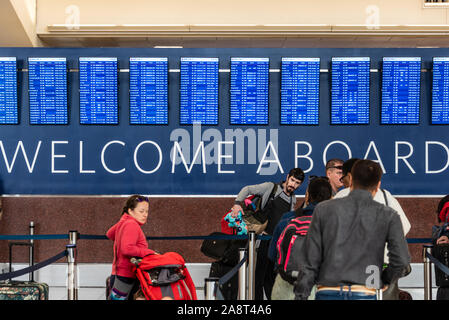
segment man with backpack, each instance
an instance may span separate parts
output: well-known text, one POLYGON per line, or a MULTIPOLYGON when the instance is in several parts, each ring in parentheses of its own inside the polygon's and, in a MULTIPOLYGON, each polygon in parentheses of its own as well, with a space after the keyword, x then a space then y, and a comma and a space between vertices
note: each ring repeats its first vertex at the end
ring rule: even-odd
POLYGON ((299 268, 300 262, 300 256, 305 237, 307 233, 315 206, 321 202, 330 199, 332 195, 332 187, 326 177, 315 177, 310 179, 305 198, 305 208, 298 208, 295 212, 295 216, 290 220, 286 213, 283 219, 288 220, 285 223, 279 222, 275 230, 270 246, 270 250, 274 246, 275 257, 271 260, 276 260, 275 264, 278 271, 272 291, 272 300, 294 300, 293 284, 296 279, 295 274, 299 268))
MULTIPOLYGON (((245 199, 251 195, 261 196, 260 212, 256 213, 264 219, 267 223, 263 233, 271 235, 283 214, 290 211, 294 210, 296 203, 296 199, 294 193, 304 180, 304 173, 302 169, 298 168, 294 168, 289 171, 285 181, 279 183, 267 182, 261 184, 245 186, 239 193, 235 200, 235 203, 231 210, 233 216, 237 217, 240 211, 244 215, 243 207, 245 199)), ((271 292, 275 277, 274 264, 267 257, 269 241, 261 241, 257 251, 257 257, 255 275, 255 300, 263 300, 264 290, 267 299, 271 299, 271 292)))
POLYGON ((358 160, 353 166, 351 172, 352 178, 351 193, 346 197, 325 201, 317 205, 314 211, 311 223, 305 240, 302 259, 303 263, 300 268, 298 278, 294 286, 295 299, 304 300, 308 298, 313 286, 317 284, 316 300, 376 300, 376 289, 380 289, 401 277, 409 266, 410 258, 400 219, 396 211, 373 200, 373 198, 380 186, 382 171, 378 163, 370 160, 358 160), (385 243, 389 250, 389 266, 383 270, 385 243))

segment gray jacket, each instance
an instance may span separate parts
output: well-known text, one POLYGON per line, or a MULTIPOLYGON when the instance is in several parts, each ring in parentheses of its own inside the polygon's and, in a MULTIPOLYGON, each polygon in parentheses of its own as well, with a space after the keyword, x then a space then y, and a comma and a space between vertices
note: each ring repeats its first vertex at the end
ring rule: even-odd
MULTIPOLYGON (((274 186, 274 182, 266 182, 260 184, 254 185, 250 185, 243 187, 235 199, 235 203, 241 205, 245 198, 251 195, 257 195, 262 196, 261 208, 264 208, 268 201, 270 195, 274 186)), ((283 192, 282 183, 281 181, 278 185, 275 195, 275 198, 283 192)), ((296 197, 293 195, 291 205, 291 210, 294 210, 296 203, 296 197)))
POLYGON ((295 294, 297 299, 307 299, 314 284, 329 286, 335 286, 355 284, 379 288, 385 283, 390 283, 401 276, 410 262, 408 247, 402 228, 401 221, 396 211, 373 200, 371 193, 364 190, 353 190, 347 197, 324 201, 316 206, 301 256, 303 263, 298 280, 295 286, 295 294), (382 272, 384 257, 385 242, 389 252, 389 266, 382 272))

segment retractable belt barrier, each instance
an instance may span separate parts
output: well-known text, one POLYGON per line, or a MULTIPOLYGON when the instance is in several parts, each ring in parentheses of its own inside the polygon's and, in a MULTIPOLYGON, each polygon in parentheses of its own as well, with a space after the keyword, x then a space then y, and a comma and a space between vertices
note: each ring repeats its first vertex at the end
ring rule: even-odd
POLYGON ((35 271, 51 264, 55 262, 68 255, 68 250, 66 249, 53 257, 34 265, 20 270, 8 273, 0 274, 0 281, 9 280, 35 271))
MULTIPOLYGON (((240 240, 249 238, 243 235, 210 235, 208 236, 149 236, 145 238, 148 240, 202 240, 209 239, 216 240, 220 239, 227 240, 240 240)), ((41 235, 0 235, 0 240, 65 240, 69 239, 69 234, 43 234, 41 235)), ((105 235, 91 235, 79 234, 77 239, 94 240, 109 240, 105 235)), ((431 243, 433 239, 429 238, 408 238, 407 241, 410 244, 414 244, 431 243)), ((256 240, 270 240, 272 236, 268 235, 258 235, 256 240)))
MULTIPOLYGON (((0 274, 0 281, 8 280, 34 272, 55 262, 66 256, 71 267, 76 266, 74 250, 76 250, 76 239, 95 240, 107 240, 108 238, 104 235, 93 235, 81 234, 76 231, 70 231, 69 234, 48 234, 36 235, 32 234, 28 235, 0 235, 0 240, 66 240, 75 241, 74 245, 68 245, 65 250, 54 256, 46 260, 26 268, 16 271, 8 273, 0 274)), ((237 240, 248 239, 248 236, 230 235, 209 235, 207 236, 170 236, 146 237, 147 240, 207 240, 205 239, 217 240, 221 239, 228 240, 237 240)), ((227 282, 237 273, 244 263, 253 259, 249 259, 249 255, 246 251, 243 257, 236 266, 218 280, 219 287, 227 282)), ((424 255, 439 268, 444 272, 449 275, 449 268, 444 265, 428 253, 424 255)), ((406 240, 410 244, 427 244, 433 241, 429 238, 410 238, 406 240)), ((69 288, 68 300, 77 300, 77 290, 75 285, 69 288)), ((264 241, 272 238, 268 235, 257 235, 255 239, 264 241)), ((76 271, 72 270, 71 276, 76 277, 76 271)), ((250 300, 252 293, 248 292, 250 300)))
POLYGON ((430 254, 431 253, 426 252, 425 255, 429 260, 443 272, 447 275, 449 276, 449 268, 445 265, 442 263, 437 259, 430 254))

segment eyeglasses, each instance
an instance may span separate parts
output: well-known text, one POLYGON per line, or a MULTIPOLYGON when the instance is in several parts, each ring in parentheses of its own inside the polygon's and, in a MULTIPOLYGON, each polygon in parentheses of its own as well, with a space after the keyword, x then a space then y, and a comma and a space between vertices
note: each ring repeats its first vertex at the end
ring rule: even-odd
POLYGON ((139 202, 149 202, 149 198, 144 196, 136 196, 136 200, 139 202))
POLYGON ((317 178, 325 179, 325 180, 329 181, 329 178, 326 176, 320 176, 312 175, 310 176, 309 177, 309 181, 310 181, 317 178))
POLYGON ((338 180, 341 182, 343 182, 343 180, 347 175, 348 174, 344 175, 338 180))

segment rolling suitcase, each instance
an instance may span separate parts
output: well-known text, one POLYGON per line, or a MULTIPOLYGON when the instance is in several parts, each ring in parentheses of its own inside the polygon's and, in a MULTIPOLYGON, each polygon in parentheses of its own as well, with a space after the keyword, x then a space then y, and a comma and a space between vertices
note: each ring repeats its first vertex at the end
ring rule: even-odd
MULTIPOLYGON (((0 300, 48 300, 49 292, 49 286, 45 283, 39 283, 34 281, 33 273, 30 273, 30 281, 17 281, 9 280, 4 282, 0 282, 0 300)), ((30 246, 30 265, 34 265, 34 247, 33 243, 18 242, 16 243, 9 243, 9 257, 10 273, 12 270, 12 248, 17 245, 26 246, 30 246)))

